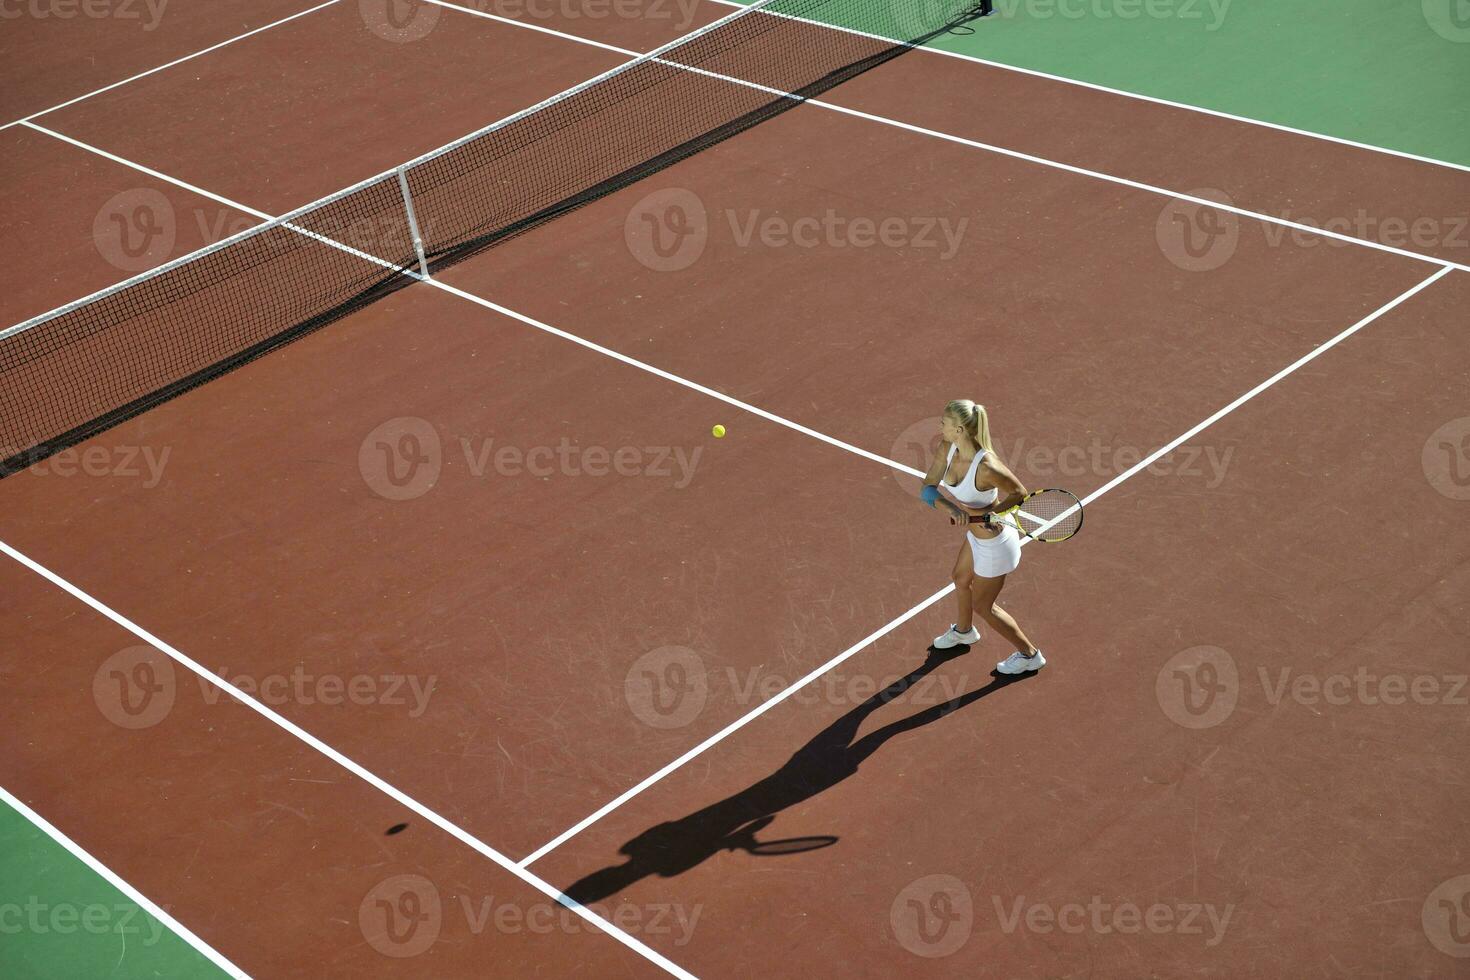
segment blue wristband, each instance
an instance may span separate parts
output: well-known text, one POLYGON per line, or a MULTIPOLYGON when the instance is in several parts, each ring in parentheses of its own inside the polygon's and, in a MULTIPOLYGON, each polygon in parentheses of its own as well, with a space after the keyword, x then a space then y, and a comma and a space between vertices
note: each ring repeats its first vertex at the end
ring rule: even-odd
POLYGON ((922 500, 928 503, 933 509, 940 498, 940 494, 936 486, 931 485, 927 485, 923 487, 920 495, 922 500))

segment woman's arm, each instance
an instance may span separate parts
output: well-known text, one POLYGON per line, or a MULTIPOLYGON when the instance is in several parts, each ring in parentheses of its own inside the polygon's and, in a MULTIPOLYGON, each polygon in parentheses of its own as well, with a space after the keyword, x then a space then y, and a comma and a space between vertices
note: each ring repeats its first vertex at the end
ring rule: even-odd
POLYGON ((948 462, 948 451, 949 443, 941 441, 933 457, 923 482, 927 486, 936 486, 944 475, 948 462))
POLYGON ((938 489, 938 485, 944 476, 948 467, 950 443, 941 441, 932 460, 924 479, 924 483, 919 496, 932 507, 946 510, 955 517, 962 517, 972 512, 941 494, 938 489))
POLYGON ((998 490, 997 500, 989 507, 968 510, 973 517, 1003 512, 1018 505, 1028 493, 1027 489, 1001 459, 991 453, 986 456, 976 474, 977 490, 982 479, 998 490))

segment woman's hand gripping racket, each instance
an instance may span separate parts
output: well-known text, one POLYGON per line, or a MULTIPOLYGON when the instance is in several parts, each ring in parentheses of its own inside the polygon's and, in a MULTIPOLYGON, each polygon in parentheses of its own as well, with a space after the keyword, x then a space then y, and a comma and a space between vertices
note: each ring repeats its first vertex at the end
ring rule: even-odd
MULTIPOLYGON (((1049 488, 1031 492, 1017 505, 1001 512, 968 517, 968 523, 979 523, 989 527, 999 524, 1008 524, 1016 528, 1021 535, 1045 543, 1060 542, 1073 536, 1081 529, 1083 518, 1082 504, 1073 493, 1061 489, 1049 488)), ((960 518, 952 518, 952 522, 960 524, 960 518)))

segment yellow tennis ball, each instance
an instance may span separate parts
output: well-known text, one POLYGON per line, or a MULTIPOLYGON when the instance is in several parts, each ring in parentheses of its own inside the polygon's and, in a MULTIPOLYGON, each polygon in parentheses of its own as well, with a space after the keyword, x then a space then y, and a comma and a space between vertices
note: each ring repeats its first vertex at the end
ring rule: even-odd
POLYGON ((723 425, 717 424, 712 427, 712 433, 715 438, 723 438, 726 433, 726 429, 723 425))

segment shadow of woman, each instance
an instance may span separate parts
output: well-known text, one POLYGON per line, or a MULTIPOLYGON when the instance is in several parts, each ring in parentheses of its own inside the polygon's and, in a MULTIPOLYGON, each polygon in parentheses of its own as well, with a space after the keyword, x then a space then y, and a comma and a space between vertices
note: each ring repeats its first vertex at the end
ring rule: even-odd
MULTIPOLYGON (((590 873, 566 889, 564 896, 584 905, 603 900, 647 876, 671 877, 686 871, 723 850, 757 850, 761 844, 754 835, 769 825, 780 811, 815 796, 854 774, 862 763, 893 736, 933 723, 1029 675, 995 675, 989 684, 886 725, 854 741, 857 731, 873 712, 898 697, 953 656, 966 651, 962 648, 943 654, 934 651, 922 665, 882 689, 818 733, 777 770, 738 793, 677 820, 659 824, 633 838, 619 849, 627 862, 590 873)), ((835 842, 837 838, 814 838, 820 847, 835 842)))

